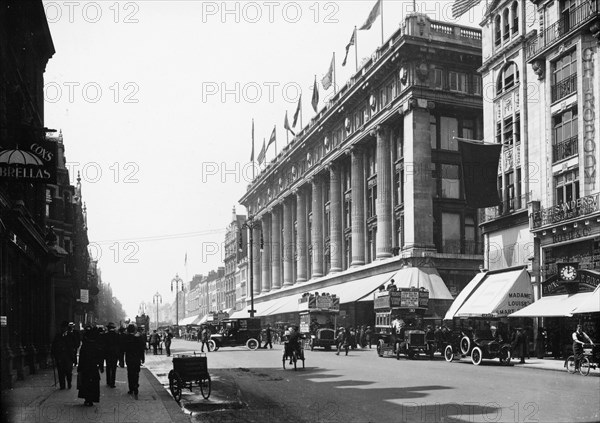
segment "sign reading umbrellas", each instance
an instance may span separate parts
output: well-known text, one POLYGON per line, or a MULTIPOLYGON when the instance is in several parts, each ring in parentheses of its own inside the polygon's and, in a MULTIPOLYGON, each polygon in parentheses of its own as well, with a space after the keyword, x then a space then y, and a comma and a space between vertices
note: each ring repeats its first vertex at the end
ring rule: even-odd
POLYGON ((39 182, 51 184, 56 184, 57 154, 57 143, 53 141, 43 140, 35 140, 28 143, 21 143, 13 148, 8 148, 3 145, 0 148, 0 180, 7 180, 27 182, 39 182))

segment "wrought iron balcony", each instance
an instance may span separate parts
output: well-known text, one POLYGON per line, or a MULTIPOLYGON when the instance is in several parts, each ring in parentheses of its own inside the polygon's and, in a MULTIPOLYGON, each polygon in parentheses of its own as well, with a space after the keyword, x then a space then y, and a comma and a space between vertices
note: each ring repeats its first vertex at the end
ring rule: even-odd
POLYGON ((552 149, 553 159, 553 163, 567 158, 576 155, 578 152, 578 139, 577 135, 552 145, 552 149))
POLYGON ((576 93, 577 89, 577 72, 567 77, 562 80, 551 86, 551 100, 553 103, 572 94, 576 93))
POLYGON ((577 29, 583 24, 593 20, 598 17, 598 12, 600 8, 600 0, 587 0, 571 10, 569 14, 546 28, 535 37, 528 42, 527 49, 527 60, 531 60, 540 53, 566 35, 571 33, 577 29))
POLYGON ((501 204, 497 206, 480 209, 480 223, 484 223, 519 211, 526 210, 528 203, 531 200, 532 192, 520 196, 507 199, 501 202, 501 204))

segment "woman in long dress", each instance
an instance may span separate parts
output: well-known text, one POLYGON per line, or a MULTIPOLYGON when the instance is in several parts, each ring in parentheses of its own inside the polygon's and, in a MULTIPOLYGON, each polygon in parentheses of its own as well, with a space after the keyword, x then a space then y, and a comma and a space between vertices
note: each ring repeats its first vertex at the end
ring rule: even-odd
POLYGON ((103 361, 103 353, 98 330, 95 328, 87 327, 85 331, 79 354, 78 377, 78 397, 85 400, 84 405, 89 406, 93 406, 93 402, 100 402, 100 373, 104 372, 103 361))

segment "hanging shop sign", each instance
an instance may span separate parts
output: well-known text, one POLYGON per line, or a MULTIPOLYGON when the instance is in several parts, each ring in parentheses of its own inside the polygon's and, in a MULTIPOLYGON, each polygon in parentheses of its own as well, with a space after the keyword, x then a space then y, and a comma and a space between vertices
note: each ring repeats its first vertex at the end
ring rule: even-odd
POLYGON ((89 303, 89 291, 86 289, 80 289, 80 302, 83 303, 89 303))
POLYGON ((0 180, 6 180, 28 182, 39 182, 49 184, 56 184, 57 162, 57 142, 46 140, 36 140, 22 141, 17 144, 9 146, 3 144, 0 147, 0 180))

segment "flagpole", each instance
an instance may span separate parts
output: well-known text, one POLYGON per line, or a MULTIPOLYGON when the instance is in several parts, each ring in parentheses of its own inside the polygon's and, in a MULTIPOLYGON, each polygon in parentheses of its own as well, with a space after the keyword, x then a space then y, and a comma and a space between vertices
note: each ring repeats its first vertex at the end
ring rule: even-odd
POLYGON ((355 72, 359 71, 358 70, 358 61, 357 42, 357 27, 356 24, 354 28, 355 52, 355 72))
POLYGON ((384 28, 383 23, 384 19, 383 8, 384 10, 383 3, 384 3, 383 0, 378 0, 382 3, 380 3, 381 25, 381 44, 383 47, 384 39, 384 28))
POLYGON ((301 96, 299 100, 300 102, 300 106, 299 104, 300 110, 300 131, 302 131, 303 127, 303 120, 302 105, 301 101, 302 97, 301 96))
POLYGON ((253 179, 254 181, 255 177, 255 173, 254 158, 254 119, 252 119, 252 158, 253 179))
POLYGON ((336 69, 335 54, 335 50, 333 53, 333 81, 334 89, 334 93, 335 95, 337 91, 336 78, 336 69))
POLYGON ((276 131, 276 127, 274 127, 275 135, 275 150, 276 152, 275 157, 277 157, 277 142, 276 131))

